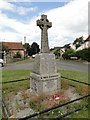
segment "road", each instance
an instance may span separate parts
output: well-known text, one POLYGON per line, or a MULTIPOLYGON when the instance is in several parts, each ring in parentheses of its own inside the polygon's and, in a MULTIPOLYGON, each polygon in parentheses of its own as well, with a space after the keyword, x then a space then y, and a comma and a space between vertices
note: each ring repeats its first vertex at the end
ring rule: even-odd
POLYGON ((56 61, 57 69, 71 70, 84 72, 88 72, 88 64, 78 63, 79 62, 74 62, 60 61, 56 61))
MULTIPOLYGON (((72 70, 84 72, 88 72, 88 64, 86 64, 75 62, 62 61, 58 61, 57 59, 56 64, 58 71, 59 69, 62 70, 60 69, 68 70, 72 70)), ((16 64, 15 63, 13 64, 8 64, 4 67, 1 69, 6 70, 22 70, 20 69, 28 70, 32 70, 33 68, 33 62, 28 63, 16 64)))

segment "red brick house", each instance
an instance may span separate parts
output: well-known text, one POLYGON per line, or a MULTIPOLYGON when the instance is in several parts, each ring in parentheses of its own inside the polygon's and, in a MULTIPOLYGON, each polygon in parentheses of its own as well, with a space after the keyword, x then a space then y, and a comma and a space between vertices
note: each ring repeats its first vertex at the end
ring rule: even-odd
POLYGON ((9 54, 9 56, 13 57, 17 52, 20 52, 22 56, 22 59, 25 55, 25 49, 23 47, 22 42, 2 42, 3 45, 8 47, 10 49, 9 54))

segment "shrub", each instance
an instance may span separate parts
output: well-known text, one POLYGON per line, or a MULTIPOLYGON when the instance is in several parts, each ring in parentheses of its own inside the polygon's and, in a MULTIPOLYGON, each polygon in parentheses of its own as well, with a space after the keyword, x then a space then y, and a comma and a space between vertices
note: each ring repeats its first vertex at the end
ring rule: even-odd
POLYGON ((76 58, 77 56, 79 60, 81 58, 83 60, 88 60, 86 61, 90 62, 90 47, 88 48, 86 48, 82 50, 78 51, 77 51, 75 55, 76 55, 76 58))
POLYGON ((65 59, 70 59, 70 57, 74 57, 75 55, 75 51, 73 49, 69 49, 61 56, 65 59))
POLYGON ((89 63, 90 61, 90 47, 88 48, 84 48, 86 49, 80 50, 75 52, 73 49, 69 49, 63 54, 63 58, 66 59, 70 59, 70 57, 77 57, 78 59, 87 60, 89 63))
POLYGON ((75 55, 77 55, 75 56, 79 58, 78 59, 82 58, 83 54, 81 50, 77 51, 75 55))
POLYGON ((21 58, 22 57, 20 52, 18 52, 12 57, 15 58, 21 58))

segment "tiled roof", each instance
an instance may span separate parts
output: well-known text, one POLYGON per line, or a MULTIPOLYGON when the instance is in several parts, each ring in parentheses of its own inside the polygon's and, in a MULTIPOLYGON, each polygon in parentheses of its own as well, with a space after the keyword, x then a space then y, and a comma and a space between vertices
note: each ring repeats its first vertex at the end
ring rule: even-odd
POLYGON ((9 49, 16 50, 23 50, 24 49, 22 43, 23 42, 2 42, 3 45, 8 46, 9 49))
POLYGON ((64 48, 66 48, 70 46, 70 42, 69 44, 64 45, 64 48))
POLYGON ((88 37, 84 42, 86 42, 90 41, 90 34, 88 37))

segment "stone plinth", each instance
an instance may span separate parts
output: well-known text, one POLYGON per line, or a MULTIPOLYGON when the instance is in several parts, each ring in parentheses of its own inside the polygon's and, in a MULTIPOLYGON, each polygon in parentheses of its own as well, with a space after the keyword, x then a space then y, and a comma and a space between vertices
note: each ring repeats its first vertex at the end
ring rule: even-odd
POLYGON ((33 70, 30 76, 30 86, 31 90, 37 93, 38 95, 43 93, 56 91, 60 90, 61 86, 60 79, 60 75, 61 74, 57 73, 56 67, 55 56, 54 54, 46 53, 42 53, 37 55, 36 56, 35 58, 33 70))
POLYGON ((48 74, 53 74, 57 73, 56 69, 55 56, 54 54, 46 53, 42 53, 37 55, 36 55, 34 63, 33 72, 40 75, 48 75, 46 74, 50 75, 48 74))

